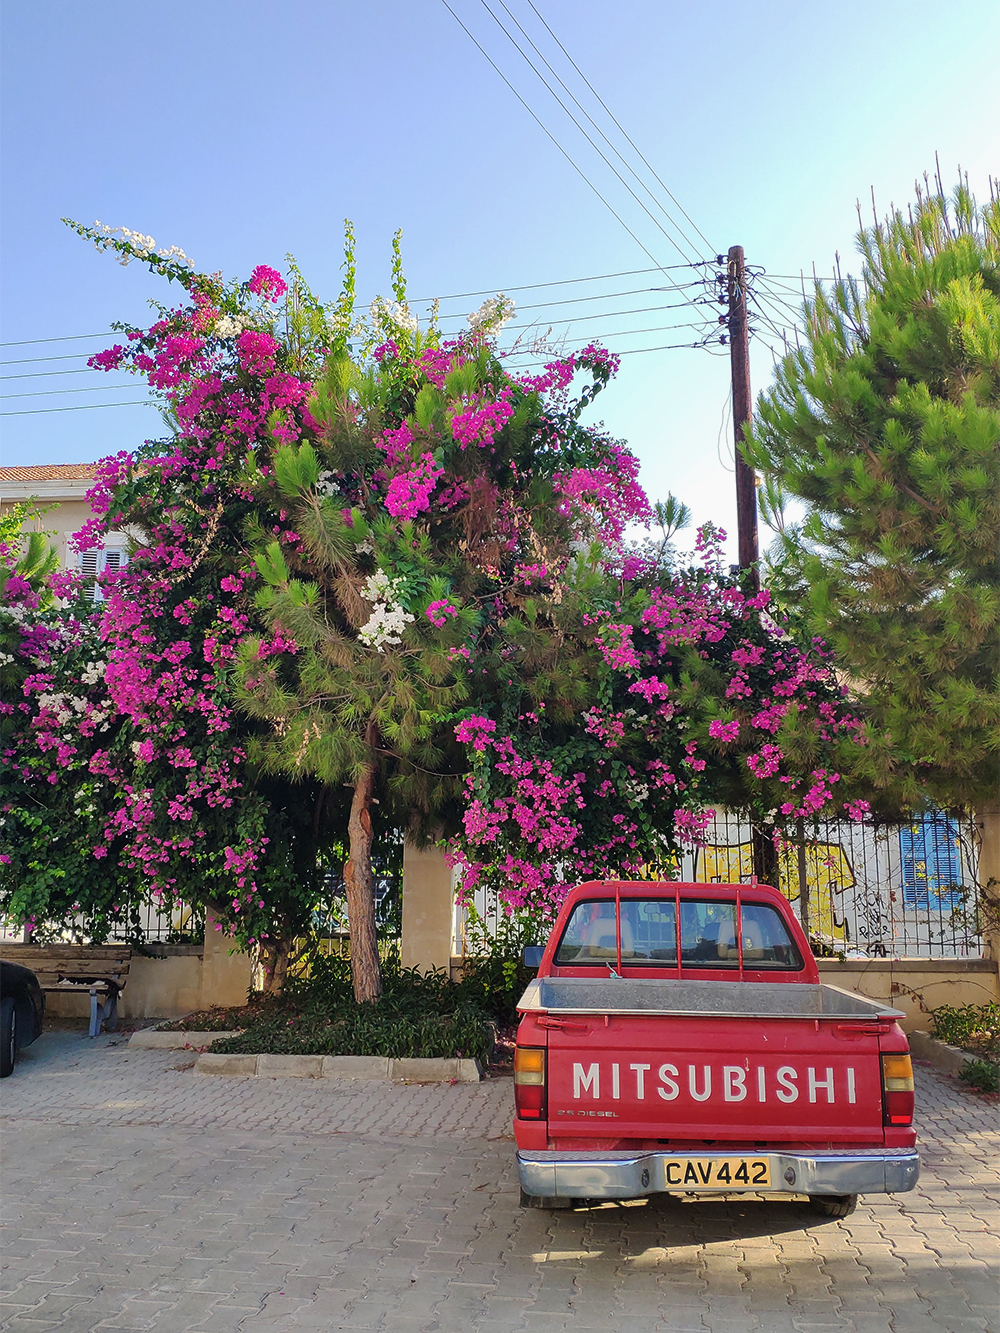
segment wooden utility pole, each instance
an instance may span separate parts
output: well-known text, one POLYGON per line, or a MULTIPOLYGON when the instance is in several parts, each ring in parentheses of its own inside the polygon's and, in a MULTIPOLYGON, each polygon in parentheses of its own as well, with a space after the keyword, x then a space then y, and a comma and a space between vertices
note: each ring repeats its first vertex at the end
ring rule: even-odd
POLYGON ((740 449, 745 425, 752 419, 744 247, 734 246, 729 249, 727 270, 733 418, 737 511, 738 557, 741 570, 750 570, 754 591, 759 587, 756 482, 754 471, 744 460, 740 449))
MULTIPOLYGON (((750 378, 745 259, 743 246, 732 246, 728 252, 727 275, 728 302, 737 512, 738 557, 740 570, 747 571, 747 582, 753 592, 759 591, 756 480, 754 470, 745 462, 740 449, 744 428, 751 421, 752 409, 750 378)), ((752 828, 752 854, 753 872, 758 881, 779 888, 779 869, 777 853, 770 832, 758 826, 752 828)))

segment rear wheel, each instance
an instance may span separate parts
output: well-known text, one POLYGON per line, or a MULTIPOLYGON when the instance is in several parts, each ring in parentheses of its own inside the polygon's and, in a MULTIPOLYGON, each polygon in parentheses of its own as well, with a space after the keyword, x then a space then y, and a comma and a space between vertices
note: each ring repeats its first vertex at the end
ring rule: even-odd
POLYGON ((8 1077, 13 1071, 17 1048, 17 1024, 16 1003, 14 997, 6 996, 0 1003, 0 1077, 8 1077))
POLYGON ((571 1208, 575 1201, 569 1198, 554 1196, 536 1196, 527 1194, 522 1187, 520 1191, 520 1206, 525 1208, 542 1209, 564 1209, 571 1208))
POLYGON ((853 1213, 857 1205, 858 1194, 847 1194, 845 1195, 815 1195, 809 1196, 810 1207, 815 1212, 823 1216, 834 1218, 845 1218, 853 1213))

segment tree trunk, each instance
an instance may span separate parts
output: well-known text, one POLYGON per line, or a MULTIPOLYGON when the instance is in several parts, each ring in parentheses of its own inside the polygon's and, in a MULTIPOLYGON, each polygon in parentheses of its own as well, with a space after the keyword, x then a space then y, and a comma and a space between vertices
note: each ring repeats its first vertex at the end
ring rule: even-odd
POLYGON ((807 869, 805 824, 803 819, 798 819, 796 827, 797 872, 799 888, 799 897, 800 919, 804 933, 809 937, 811 926, 811 911, 810 892, 807 869))
POLYGON ((376 774, 374 752, 377 736, 374 723, 370 723, 366 736, 371 756, 355 784, 349 819, 349 856, 344 869, 350 935, 352 979, 355 998, 358 1003, 373 1002, 382 994, 382 987, 375 912, 374 878, 371 864, 372 836, 371 806, 376 774))
POLYGON ((779 889, 779 872, 778 855, 771 834, 766 828, 754 825, 751 831, 753 872, 759 882, 779 889))
POLYGON ((263 994, 280 994, 286 978, 291 952, 294 942, 292 938, 283 937, 259 942, 258 955, 263 975, 263 994))

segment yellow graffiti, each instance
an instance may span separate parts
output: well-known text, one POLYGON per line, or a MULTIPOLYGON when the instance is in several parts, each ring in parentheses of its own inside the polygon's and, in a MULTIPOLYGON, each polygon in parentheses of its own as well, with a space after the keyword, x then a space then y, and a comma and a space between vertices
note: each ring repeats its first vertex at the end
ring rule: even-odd
MULTIPOLYGON (((853 886, 855 881, 850 861, 841 844, 809 843, 805 849, 805 880, 808 892, 810 930, 833 941, 846 941, 846 932, 842 909, 839 917, 834 896, 853 886)), ((731 845, 707 845, 700 849, 696 861, 695 877, 702 882, 736 883, 749 881, 753 873, 752 842, 731 845)), ((798 849, 789 845, 779 855, 779 888, 790 902, 796 903, 800 896, 798 849)))

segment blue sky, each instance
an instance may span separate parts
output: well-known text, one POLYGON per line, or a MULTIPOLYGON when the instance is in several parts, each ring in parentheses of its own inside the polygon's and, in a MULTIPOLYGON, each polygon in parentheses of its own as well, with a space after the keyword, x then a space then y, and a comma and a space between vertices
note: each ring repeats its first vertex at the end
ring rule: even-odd
MULTIPOLYGON (((688 235, 681 239, 618 163, 680 250, 659 230, 553 100, 479 0, 448 2, 581 171, 576 172, 440 1, 177 0, 146 12, 60 0, 34 0, 3 12, 3 389, 3 464, 89 462, 160 433, 159 417, 146 407, 94 407, 142 396, 125 378, 71 373, 108 341, 98 336, 116 319, 143 322, 148 298, 171 299, 165 285, 136 265, 120 268, 60 225, 62 215, 130 227, 185 249, 201 269, 241 276, 292 251, 318 294, 333 297, 339 287, 343 217, 352 218, 359 238, 359 296, 389 291, 390 236, 400 226, 411 297, 516 289, 519 316, 578 346, 594 333, 617 352, 688 341, 700 334, 709 307, 687 305, 699 269, 632 272, 707 258, 737 242, 771 276, 830 270, 835 252, 854 267, 855 200, 904 203, 938 151, 947 186, 961 164, 981 197, 999 166, 995 62, 1000 43, 1000 6, 989 0, 814 4, 622 0, 614 7, 585 0, 506 0, 510 12, 688 235), (632 152, 538 18, 540 14, 689 217, 687 222, 632 152), (560 286, 532 286, 602 274, 629 275, 560 286)), ((636 450, 652 498, 674 491, 704 518, 735 528, 726 355, 687 349, 625 355, 617 384, 600 399, 598 415, 636 450)), ((775 338, 760 337, 752 350, 755 390, 767 386, 775 338)), ((775 276, 759 289, 763 298, 796 302, 794 281, 775 276)), ((457 296, 441 306, 460 318, 481 300, 457 296)), ((544 70, 498 0, 491 7, 544 70)), ((793 318, 780 303, 763 306, 776 324, 793 318)))

